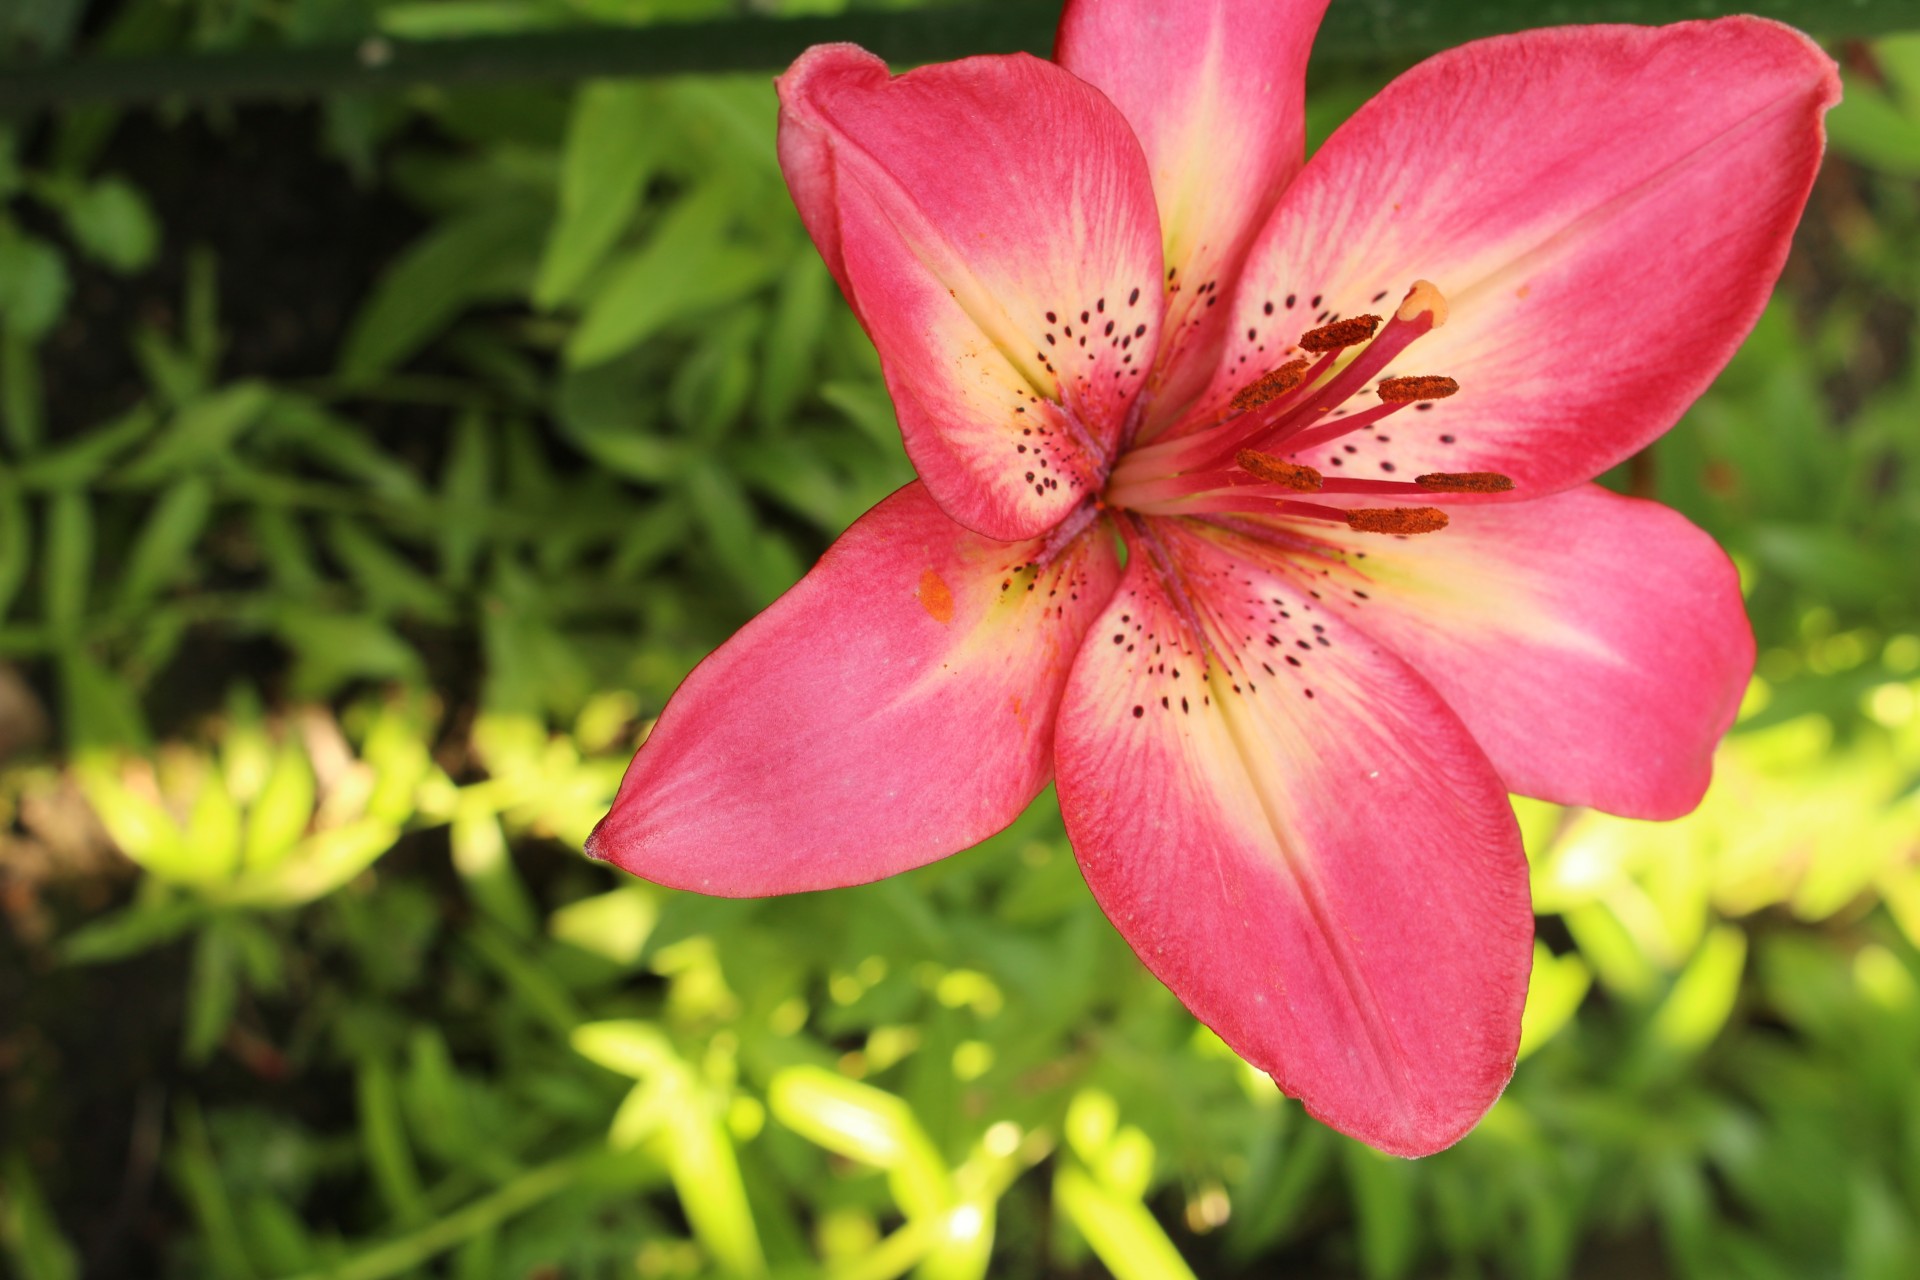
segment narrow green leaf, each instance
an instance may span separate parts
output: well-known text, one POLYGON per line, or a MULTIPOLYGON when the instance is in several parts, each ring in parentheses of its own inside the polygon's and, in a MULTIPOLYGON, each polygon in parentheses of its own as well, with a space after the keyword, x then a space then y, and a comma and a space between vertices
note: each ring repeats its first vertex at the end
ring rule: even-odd
POLYGON ((437 621, 450 621, 454 607, 441 586, 401 556, 360 521, 338 518, 327 522, 328 546, 364 593, 365 609, 377 617, 401 616, 437 621))
POLYGON ((1363 1273, 1370 1280, 1399 1280, 1409 1274, 1417 1255, 1420 1236, 1415 1199, 1414 1166, 1403 1160, 1386 1156, 1353 1142, 1345 1144, 1347 1181, 1358 1218, 1356 1233, 1363 1273))
POLYGON ((8 334, 31 341, 47 334, 63 313, 71 286, 64 258, 55 247, 44 241, 0 226, 0 324, 8 334))
POLYGON ((33 553, 32 527, 27 501, 19 486, 4 474, 0 472, 0 622, 4 621, 32 563, 33 553))
POLYGON ((205 1064, 224 1037, 239 1000, 239 980, 235 942, 225 918, 216 916, 202 929, 196 939, 187 990, 182 1053, 188 1064, 205 1064))
POLYGON ((766 1264, 733 1142, 711 1098, 688 1077, 684 1085, 686 1095, 669 1112, 668 1168, 678 1197, 697 1238, 727 1274, 737 1277, 765 1276, 766 1264))
POLYGON ((181 578, 189 568, 190 558, 212 510, 212 484, 205 476, 188 476, 171 485, 158 500, 136 540, 118 585, 118 606, 123 610, 135 609, 181 578))
POLYGON ((523 199, 506 199, 488 203, 477 210, 442 223, 399 258, 375 288, 371 299, 356 317, 346 339, 340 359, 340 375, 349 383, 365 383, 410 358, 467 307, 479 301, 511 297, 521 292, 538 224, 538 210, 523 199))
POLYGON ((418 1172, 402 1120, 399 1093, 391 1071, 383 1061, 363 1057, 355 1077, 361 1144, 375 1186, 393 1217, 404 1225, 425 1222, 429 1215, 418 1172))
POLYGON ((4 426, 6 441, 22 456, 36 451, 44 434, 44 398, 35 346, 29 338, 0 329, 0 426, 4 426))
POLYGON ((1651 1030, 1656 1041, 1678 1054, 1698 1053, 1719 1034, 1733 1009, 1745 963, 1747 936, 1735 925, 1719 925, 1711 931, 1679 977, 1655 1016, 1651 1030))
POLYGON ((181 470, 207 462, 232 448, 237 440, 258 421, 273 395, 264 383, 246 381, 207 394, 181 407, 149 447, 123 469, 122 477, 132 484, 146 484, 161 480, 181 470))
POLYGON ((957 1197, 949 1169, 909 1106, 897 1096, 819 1068, 805 1065, 786 1068, 775 1076, 768 1090, 768 1106, 783 1125, 832 1152, 888 1170, 894 1196, 908 1217, 939 1215, 954 1207, 957 1197))
POLYGON ((1522 1029, 1518 1058, 1524 1060, 1561 1030, 1572 1018, 1591 986, 1592 972, 1578 954, 1555 956, 1545 944, 1535 941, 1532 973, 1522 1019, 1522 1029))
POLYGON ((401 831, 392 823, 370 815, 308 835, 281 864, 264 872, 251 874, 234 884, 226 897, 237 904, 274 907, 297 906, 326 896, 361 874, 398 841, 401 831))
POLYGON ((770 324, 765 336, 755 408, 762 425, 773 427, 784 425, 813 383, 816 364, 834 296, 831 277, 818 253, 797 254, 783 277, 770 324))
POLYGON ((171 1146, 171 1169, 176 1183, 198 1226, 197 1238, 202 1247, 208 1280, 252 1280, 255 1274, 247 1257, 234 1208, 200 1110, 191 1102, 183 1102, 176 1112, 177 1139, 171 1146))
POLYGON ((534 305, 550 309, 574 293, 632 220, 651 165, 655 90, 632 81, 602 81, 587 83, 577 91, 562 158, 558 217, 548 237, 533 291, 534 305))
POLYGON ((461 414, 441 477, 441 518, 436 525, 442 578, 451 586, 464 587, 472 583, 476 559, 490 536, 493 510, 490 502, 493 486, 492 436, 486 417, 475 410, 461 414))
POLYGON ((1080 1168, 1068 1163, 1059 1168, 1054 1181, 1054 1202, 1117 1280, 1196 1280, 1160 1225, 1140 1202, 1117 1196, 1080 1168))
POLYGON ((282 862, 300 841, 312 820, 317 785, 307 754, 291 734, 273 755, 271 768, 247 815, 242 862, 249 870, 265 870, 282 862))
POLYGON ((730 244, 723 238, 732 191, 717 182, 679 204, 642 248, 635 250, 608 269, 606 281, 587 306, 583 319, 564 350, 566 362, 576 368, 596 364, 640 344, 666 325, 735 300, 764 283, 774 265, 764 256, 730 244))
POLYGON ((174 940, 201 924, 209 910, 203 902, 188 897, 157 903, 142 903, 89 923, 62 938, 58 947, 62 960, 75 964, 103 963, 122 959, 174 940))
POLYGON ((535 907, 514 866, 498 816, 491 811, 472 804, 463 804, 456 813, 450 833, 453 862, 477 905, 507 931, 522 939, 534 937, 538 929, 535 907))
POLYGON ((80 1273, 79 1255, 65 1238, 23 1153, 11 1151, 0 1168, 0 1243, 19 1280, 78 1280, 80 1273))
POLYGON ((93 563, 94 527, 90 495, 76 488, 55 493, 47 507, 45 537, 46 552, 43 567, 43 611, 48 627, 71 642, 76 637, 86 611, 93 563))
POLYGON ((84 254, 119 273, 130 274, 143 269, 151 262, 159 244, 159 228, 142 192, 118 176, 109 176, 78 189, 63 205, 67 228, 84 254))
POLYGON ((92 431, 74 443, 57 450, 42 453, 20 467, 18 478, 23 487, 31 489, 59 489, 89 484, 101 476, 120 454, 151 432, 159 418, 149 406, 141 404, 107 424, 92 431))

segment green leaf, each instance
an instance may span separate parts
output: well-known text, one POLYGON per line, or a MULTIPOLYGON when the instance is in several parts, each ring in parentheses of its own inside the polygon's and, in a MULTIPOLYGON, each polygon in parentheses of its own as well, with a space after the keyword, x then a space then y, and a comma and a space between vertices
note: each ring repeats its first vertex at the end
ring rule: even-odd
POLYGON ((240 994, 236 944, 226 918, 216 916, 197 936, 187 992, 183 1047, 183 1055, 188 1064, 204 1064, 218 1046, 233 1018, 240 994))
POLYGON ((239 438, 258 422, 271 401, 273 393, 265 383, 245 381, 211 392, 183 405, 144 452, 124 468, 121 477, 133 484, 153 483, 212 460, 231 449, 239 438))
POLYGON ((325 695, 351 679, 418 681, 422 669, 419 654, 389 626, 378 619, 366 616, 325 613, 297 606, 280 610, 273 628, 295 654, 293 685, 304 694, 325 695))
POLYGON ((23 487, 57 489, 87 485, 101 476, 122 452, 151 431, 160 419, 149 406, 141 404, 62 449, 40 454, 19 469, 18 475, 23 487))
POLYGON ((1746 935, 1734 925, 1720 925, 1711 931, 1681 974, 1655 1016, 1650 1030, 1656 1042, 1672 1052, 1689 1055, 1700 1051, 1720 1033, 1734 1007, 1747 952, 1746 935))
POLYGON ((485 415, 471 410, 459 418, 441 477, 441 514, 437 527, 442 578, 450 585, 461 588, 472 583, 476 559, 492 533, 494 509, 491 504, 493 464, 492 434, 485 415))
POLYGON ((38 339, 49 331, 62 315, 71 286, 66 265, 60 251, 41 239, 8 231, 0 226, 0 323, 9 334, 28 340, 38 339))
POLYGON ((247 815, 243 845, 242 864, 250 870, 265 870, 280 864, 298 844, 312 822, 317 785, 308 756, 291 733, 274 754, 271 767, 247 815))
POLYGON ((384 819, 368 816, 315 832, 303 839, 282 863, 263 872, 250 873, 235 884, 227 896, 233 903, 269 907, 289 907, 311 902, 337 890, 367 869, 397 842, 401 833, 396 825, 384 819))
POLYGON ((797 254, 782 280, 773 313, 765 338, 756 397, 756 413, 764 426, 783 426, 812 385, 827 320, 834 302, 833 283, 823 260, 815 252, 797 254))
POLYGON ((1194 1280, 1194 1275, 1164 1231, 1141 1202, 1120 1197, 1073 1164, 1063 1164, 1054 1176, 1054 1203, 1118 1280, 1194 1280))
POLYGON ((6 439, 19 454, 30 454, 37 449, 44 434, 45 407, 38 360, 35 348, 29 339, 9 331, 0 331, 0 425, 4 426, 6 439))
POLYGON ((123 274, 143 270, 152 260, 159 244, 159 229, 143 195, 123 178, 109 176, 80 189, 63 207, 68 229, 81 250, 89 257, 123 274))
POLYGON ((1545 944, 1535 941, 1532 972, 1522 1019, 1522 1029, 1518 1058, 1523 1060, 1558 1033, 1572 1018, 1591 986, 1592 972, 1578 955, 1555 956, 1545 944))
POLYGON ((1346 1172, 1358 1217, 1357 1234, 1363 1273, 1370 1280, 1397 1280, 1408 1275, 1414 1262, 1420 1238, 1415 1199, 1415 1167, 1404 1160, 1386 1156, 1356 1143, 1347 1143, 1346 1172))
POLYGON ((0 623, 4 621, 33 561, 33 541, 30 514, 25 496, 10 478, 0 471, 0 623))
POLYGON ((85 614, 92 572, 94 547, 94 524, 90 495, 75 488, 56 493, 49 502, 46 517, 42 607, 48 627, 70 640, 77 635, 85 614))
POLYGON ((409 248, 387 271, 354 321, 343 346, 339 373, 349 383, 365 383, 412 357, 467 307, 481 301, 514 297, 522 291, 530 252, 538 224, 538 208, 524 199, 505 198, 445 222, 409 248))
POLYGON ((80 1273, 79 1256, 65 1238, 22 1152, 12 1150, 0 1170, 0 1245, 19 1280, 78 1280, 80 1273))
POLYGON ((253 1280, 254 1273, 248 1261, 233 1204, 199 1108, 189 1101, 178 1106, 176 1122, 177 1138, 169 1147, 169 1161, 180 1196, 188 1205, 198 1228, 197 1241, 204 1260, 201 1274, 211 1280, 253 1280))
POLYGON ((402 1118, 399 1091, 386 1063, 370 1057, 361 1060, 356 1080, 361 1143, 373 1181, 390 1214, 402 1224, 415 1224, 428 1219, 428 1209, 422 1190, 419 1175, 402 1118))
POLYGON ((463 804, 456 813, 450 833, 453 863, 479 907, 498 924, 518 938, 531 938, 538 931, 534 905, 514 866, 498 816, 473 804, 463 804))
POLYGON ((401 616, 444 622, 452 619, 453 606, 442 587, 391 548, 361 522, 338 517, 327 524, 328 546, 364 593, 366 609, 378 617, 401 616))
POLYGON ((653 160, 655 90, 633 81, 603 81, 589 83, 577 91, 562 158, 558 217, 550 233, 533 289, 533 300, 538 307, 551 308, 572 295, 632 221, 653 160))
POLYGON ((212 511, 212 484, 205 476, 190 476, 177 481, 163 493, 135 541, 118 586, 118 606, 123 610, 135 609, 183 577, 189 571, 191 555, 212 511))
POLYGON ((398 3, 379 9, 379 27, 384 33, 408 39, 441 39, 464 36, 507 35, 520 32, 550 29, 565 24, 570 16, 566 6, 553 0, 437 0, 431 3, 398 3))
POLYGON ((643 247, 628 254, 608 270, 605 284, 590 300, 582 320, 563 352, 568 365, 578 368, 605 361, 641 343, 667 325, 736 300, 768 280, 774 265, 766 256, 728 243, 724 237, 732 191, 718 182, 680 203, 643 247))
POLYGON ((194 899, 182 898, 158 903, 142 903, 85 925, 61 939, 58 954, 68 963, 85 964, 117 961, 172 941, 200 925, 207 914, 206 904, 194 899))
POLYGON ((785 1068, 774 1077, 768 1089, 768 1104, 774 1116, 788 1128, 829 1151, 886 1170, 895 1200, 910 1218, 943 1215, 958 1199, 950 1170, 911 1109, 902 1098, 818 1067, 801 1065, 785 1068))

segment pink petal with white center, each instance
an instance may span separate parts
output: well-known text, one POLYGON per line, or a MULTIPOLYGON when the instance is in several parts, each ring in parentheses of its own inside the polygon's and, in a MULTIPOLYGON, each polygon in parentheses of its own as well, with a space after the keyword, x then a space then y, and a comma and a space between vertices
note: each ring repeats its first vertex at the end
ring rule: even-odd
POLYGON ((1055 60, 1105 93, 1121 110, 1146 151, 1160 214, 1166 264, 1167 326, 1150 392, 1146 436, 1201 390, 1216 363, 1225 336, 1229 297, 1251 241, 1303 161, 1305 72, 1309 50, 1327 0, 1070 0, 1060 21, 1055 60))
POLYGON ((1431 281, 1450 302, 1447 324, 1414 344, 1383 373, 1451 375, 1462 389, 1449 400, 1295 455, 1298 461, 1355 475, 1486 470, 1512 476, 1517 499, 1565 488, 1596 475, 1663 433, 1718 372, 1758 317, 1782 265, 1823 150, 1823 114, 1840 94, 1834 64, 1813 42, 1789 28, 1752 17, 1660 27, 1572 27, 1483 40, 1434 57, 1400 77, 1329 139, 1289 189, 1254 249, 1235 305, 1230 344, 1206 400, 1216 405, 1285 357, 1302 331, 1339 315, 1389 314, 1415 279, 1431 281))
POLYGON ((1158 342, 1162 305, 1159 231, 1145 159, 1120 113, 1097 91, 1055 66, 1023 55, 973 58, 890 76, 882 61, 850 45, 810 49, 781 79, 781 159, 802 217, 878 349, 909 454, 934 499, 957 521, 989 537, 1011 539, 1038 535, 1099 487, 1158 342))
POLYGON ((1146 520, 1114 599, 1092 630, 1067 687, 1056 735, 1057 787, 1068 830, 1093 893, 1144 963, 1233 1048, 1331 1126, 1393 1154, 1424 1155, 1457 1141, 1494 1102, 1513 1069, 1531 956, 1532 924, 1525 859, 1501 782, 1471 736, 1424 679, 1353 628, 1322 585, 1321 561, 1306 545, 1265 545, 1203 526, 1146 520), (1165 587, 1164 564, 1174 564, 1187 604, 1165 587))
POLYGON ((626 773, 614 805, 588 842, 589 853, 658 883, 723 896, 752 896, 860 884, 921 865, 975 843, 1010 823, 1048 782, 1057 701, 1083 633, 1110 596, 1119 571, 1111 538, 1097 525, 1044 568, 1032 568, 1039 544, 992 543, 952 523, 916 482, 893 494, 849 529, 804 579, 699 665, 674 695, 626 773))
POLYGON ((1714 747, 1732 723, 1751 674, 1755 651, 1734 567, 1711 538, 1671 509, 1585 486, 1530 503, 1453 508, 1444 532, 1415 538, 1380 538, 1340 531, 1337 541, 1365 555, 1335 574, 1354 623, 1416 667, 1452 705, 1514 792, 1639 818, 1668 819, 1693 810, 1709 784, 1714 747))

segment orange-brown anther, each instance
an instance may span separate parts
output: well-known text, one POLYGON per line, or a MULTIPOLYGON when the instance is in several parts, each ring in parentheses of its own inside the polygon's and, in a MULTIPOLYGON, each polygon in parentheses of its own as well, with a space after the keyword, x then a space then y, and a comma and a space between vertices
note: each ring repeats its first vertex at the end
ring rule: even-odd
POLYGON ((1345 515, 1350 528, 1363 532, 1396 535, 1409 535, 1435 532, 1443 529, 1450 523, 1445 512, 1430 507, 1411 507, 1407 508, 1367 508, 1350 510, 1345 515))
POLYGON ((1299 385, 1306 373, 1308 362, 1303 359, 1296 359, 1267 373, 1235 394, 1230 403, 1230 410, 1237 412, 1243 412, 1269 403, 1299 385))
POLYGON ((1511 491, 1514 487, 1513 481, 1503 474, 1488 472, 1466 473, 1428 473, 1416 477, 1415 483, 1422 488, 1433 492, 1454 493, 1494 493, 1511 491))
POLYGON ((1371 337, 1382 322, 1380 316, 1362 315, 1336 321, 1308 331, 1299 338, 1298 346, 1307 351, 1319 353, 1337 350, 1354 345, 1371 337))
POLYGON ((1457 393, 1459 384, 1449 376, 1423 375, 1382 379, 1376 392, 1381 400, 1388 403, 1406 403, 1442 399, 1457 393))
POLYGON ((1236 456, 1236 461, 1241 469, 1267 482, 1300 492, 1311 492, 1321 489, 1323 478, 1321 473, 1311 467, 1290 463, 1277 457, 1250 450, 1242 450, 1236 456))

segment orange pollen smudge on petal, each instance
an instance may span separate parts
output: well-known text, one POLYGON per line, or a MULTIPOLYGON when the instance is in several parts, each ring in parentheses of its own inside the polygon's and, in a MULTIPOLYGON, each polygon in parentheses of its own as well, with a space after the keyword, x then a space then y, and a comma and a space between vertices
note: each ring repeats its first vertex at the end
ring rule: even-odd
POLYGON ((930 568, 922 572, 915 594, 919 602, 933 620, 942 625, 950 624, 954 615, 955 604, 949 587, 944 579, 934 570, 930 568))
POLYGON ((1407 508, 1365 508, 1351 510, 1345 513, 1347 522, 1351 528, 1363 532, 1396 535, 1409 535, 1436 532, 1445 528, 1450 521, 1443 511, 1429 507, 1411 507, 1407 508))
POLYGON ((1435 375, 1421 375, 1382 379, 1376 392, 1383 402, 1399 404, 1444 399, 1458 392, 1459 384, 1450 377, 1435 375))
POLYGON ((1354 345, 1372 337, 1382 322, 1380 316, 1362 315, 1336 321, 1308 331, 1299 338, 1297 345, 1304 350, 1317 353, 1337 350, 1354 345))
POLYGON ((1494 493, 1511 491, 1514 487, 1512 479, 1500 473, 1484 472, 1464 473, 1428 473, 1416 477, 1415 483, 1424 490, 1445 493, 1494 493))
POLYGON ((1267 373, 1235 394, 1230 403, 1230 409, 1236 412, 1243 412, 1269 403, 1300 384, 1308 368, 1308 362, 1303 359, 1296 359, 1267 373))
POLYGON ((1242 450, 1236 454, 1236 462, 1241 469, 1265 481, 1299 492, 1318 491, 1322 486, 1323 478, 1320 472, 1311 467, 1290 463, 1280 458, 1250 450, 1242 450))

